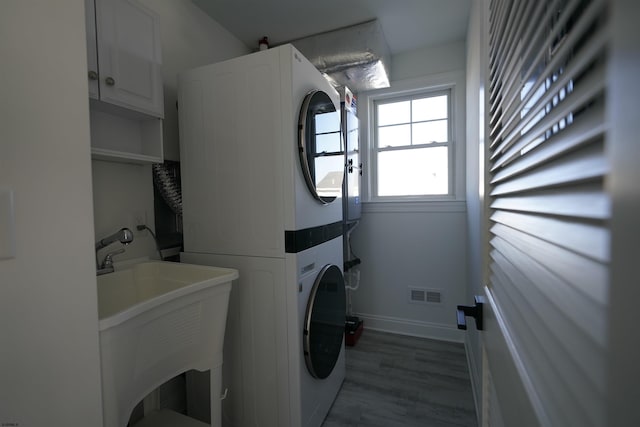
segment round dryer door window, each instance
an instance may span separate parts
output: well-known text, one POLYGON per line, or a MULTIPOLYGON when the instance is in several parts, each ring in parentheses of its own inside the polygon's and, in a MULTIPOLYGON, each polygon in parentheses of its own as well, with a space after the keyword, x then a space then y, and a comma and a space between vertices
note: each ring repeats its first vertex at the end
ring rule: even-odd
POLYGON ((335 265, 326 265, 321 271, 314 284, 307 305, 304 327, 303 345, 306 364, 309 371, 313 377, 321 379, 328 377, 331 373, 339 357, 343 344, 345 326, 346 306, 345 286, 342 271, 335 265))
POLYGON ((340 111, 336 109, 334 104, 328 94, 318 89, 307 94, 303 102, 299 117, 299 126, 298 145, 301 167, 307 185, 313 197, 323 204, 327 204, 332 202, 341 195, 344 172, 344 150, 341 133, 340 111))

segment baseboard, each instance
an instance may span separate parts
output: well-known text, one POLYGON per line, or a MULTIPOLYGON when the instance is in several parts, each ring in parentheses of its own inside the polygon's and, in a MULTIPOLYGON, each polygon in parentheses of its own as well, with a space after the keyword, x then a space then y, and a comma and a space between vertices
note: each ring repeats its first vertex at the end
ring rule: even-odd
POLYGON ((393 333, 403 335, 463 343, 464 341, 464 333, 456 328, 452 326, 399 318, 367 314, 365 313, 354 314, 364 321, 364 334, 367 329, 393 333))

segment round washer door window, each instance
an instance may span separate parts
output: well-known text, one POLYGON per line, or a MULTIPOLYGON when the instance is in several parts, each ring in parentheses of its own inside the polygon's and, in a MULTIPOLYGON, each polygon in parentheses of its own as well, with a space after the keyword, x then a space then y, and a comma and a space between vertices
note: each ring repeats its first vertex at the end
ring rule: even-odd
POLYGON ((303 345, 306 364, 309 371, 313 377, 321 379, 328 377, 331 373, 337 361, 341 351, 344 337, 346 306, 345 286, 342 271, 335 265, 325 265, 315 281, 307 305, 303 335, 303 345))
POLYGON ((340 113, 327 93, 319 90, 314 90, 307 94, 303 101, 299 117, 298 130, 298 149, 302 171, 308 188, 314 198, 324 204, 331 203, 341 195, 344 172, 344 148, 342 143, 340 113))

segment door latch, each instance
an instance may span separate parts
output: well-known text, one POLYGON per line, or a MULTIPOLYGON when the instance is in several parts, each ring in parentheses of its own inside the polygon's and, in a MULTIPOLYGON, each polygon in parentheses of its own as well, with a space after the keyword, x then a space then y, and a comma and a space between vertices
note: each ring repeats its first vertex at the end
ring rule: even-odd
POLYGON ((457 325, 458 329, 467 330, 466 317, 473 317, 475 320, 477 330, 483 330, 483 312, 484 296, 474 296, 475 306, 469 306, 457 305, 457 325))

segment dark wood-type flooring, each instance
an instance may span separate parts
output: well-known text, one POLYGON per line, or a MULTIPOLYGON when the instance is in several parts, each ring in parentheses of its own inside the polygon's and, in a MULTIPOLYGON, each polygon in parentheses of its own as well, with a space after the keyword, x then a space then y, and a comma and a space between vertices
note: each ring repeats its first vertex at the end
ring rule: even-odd
POLYGON ((322 427, 447 427, 454 426, 477 427, 476 416, 464 346, 460 344, 373 331, 365 329, 355 347, 347 347, 346 360, 347 371, 344 383, 322 427))

